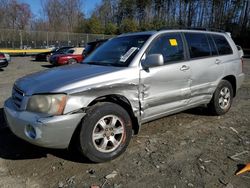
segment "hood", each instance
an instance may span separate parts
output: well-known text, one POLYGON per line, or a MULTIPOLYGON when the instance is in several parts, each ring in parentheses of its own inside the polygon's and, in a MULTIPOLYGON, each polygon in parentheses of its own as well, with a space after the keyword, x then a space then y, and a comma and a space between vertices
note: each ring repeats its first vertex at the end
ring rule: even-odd
MULTIPOLYGON (((70 65, 54 68, 47 70, 31 74, 19 79, 15 83, 16 87, 25 92, 26 95, 31 95, 37 93, 65 92, 62 90, 70 85, 74 85, 78 83, 83 83, 83 81, 102 75, 115 72, 121 70, 123 67, 102 66, 82 64, 73 64, 75 65, 70 65)), ((82 85, 77 87, 83 87, 82 85)))

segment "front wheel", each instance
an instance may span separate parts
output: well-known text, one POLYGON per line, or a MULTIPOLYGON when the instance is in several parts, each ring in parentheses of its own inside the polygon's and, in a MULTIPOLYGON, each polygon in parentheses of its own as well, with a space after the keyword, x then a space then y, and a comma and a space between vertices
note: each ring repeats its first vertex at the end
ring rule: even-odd
POLYGON ((217 88, 214 93, 213 97, 208 106, 212 114, 217 115, 222 115, 229 111, 230 108, 232 104, 233 96, 233 89, 231 83, 226 80, 222 80, 219 84, 217 88))
POLYGON ((68 64, 76 64, 77 62, 77 60, 75 59, 69 59, 68 62, 68 64))
POLYGON ((102 102, 104 103, 99 103, 91 107, 88 111, 82 122, 82 126, 80 132, 80 149, 83 155, 87 157, 94 162, 103 162, 111 160, 117 157, 125 151, 127 147, 132 136, 132 126, 131 119, 127 111, 120 106, 116 104, 107 102, 102 102))

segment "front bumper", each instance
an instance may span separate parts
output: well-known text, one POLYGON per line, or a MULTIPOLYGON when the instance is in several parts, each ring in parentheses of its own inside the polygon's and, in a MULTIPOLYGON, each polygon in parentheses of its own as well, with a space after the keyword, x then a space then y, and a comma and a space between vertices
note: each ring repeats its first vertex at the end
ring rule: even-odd
POLYGON ((35 145, 50 148, 54 148, 63 149, 68 147, 73 134, 76 128, 81 121, 85 114, 83 113, 72 114, 56 116, 48 117, 42 117, 35 113, 24 111, 17 111, 14 106, 10 97, 4 104, 4 110, 8 125, 13 133, 17 136, 35 145), (35 132, 35 136, 32 138, 28 132, 30 129, 31 126, 35 132))

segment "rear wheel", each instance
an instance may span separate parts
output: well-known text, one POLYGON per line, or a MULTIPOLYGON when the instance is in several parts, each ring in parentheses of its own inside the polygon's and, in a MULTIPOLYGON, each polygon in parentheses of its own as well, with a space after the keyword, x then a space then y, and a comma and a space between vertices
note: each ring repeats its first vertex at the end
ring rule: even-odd
POLYGON ((226 80, 222 80, 219 84, 217 88, 214 93, 213 97, 208 106, 212 114, 217 115, 222 115, 229 111, 230 108, 232 104, 233 96, 233 89, 231 83, 226 80))
POLYGON ((46 54, 46 61, 49 62, 50 57, 49 53, 47 56, 46 54))
POLYGON ((69 59, 68 62, 68 64, 73 64, 77 63, 77 60, 73 59, 69 59))
POLYGON ((91 107, 87 114, 84 118, 82 122, 82 126, 80 132, 80 149, 83 155, 87 157, 92 161, 97 162, 103 162, 111 160, 117 157, 125 151, 127 147, 132 136, 132 125, 130 117, 126 110, 120 106, 114 103, 104 102, 105 103, 100 103, 91 107))

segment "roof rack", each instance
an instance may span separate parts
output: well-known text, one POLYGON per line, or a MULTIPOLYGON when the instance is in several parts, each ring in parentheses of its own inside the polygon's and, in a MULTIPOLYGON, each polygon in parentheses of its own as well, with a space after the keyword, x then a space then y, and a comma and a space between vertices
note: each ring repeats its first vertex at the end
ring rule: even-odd
POLYGON ((156 31, 167 30, 180 29, 191 30, 195 30, 208 31, 221 32, 225 33, 225 31, 221 29, 213 28, 209 28, 195 27, 164 27, 156 31))

